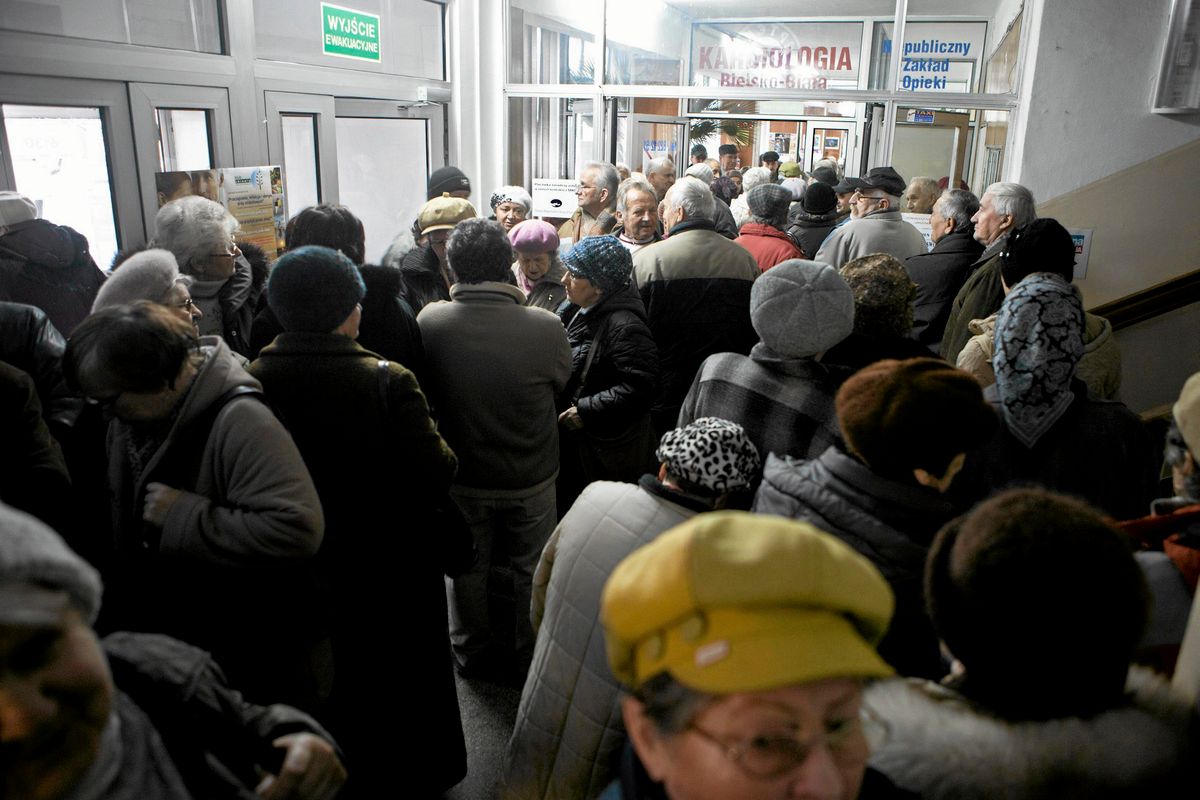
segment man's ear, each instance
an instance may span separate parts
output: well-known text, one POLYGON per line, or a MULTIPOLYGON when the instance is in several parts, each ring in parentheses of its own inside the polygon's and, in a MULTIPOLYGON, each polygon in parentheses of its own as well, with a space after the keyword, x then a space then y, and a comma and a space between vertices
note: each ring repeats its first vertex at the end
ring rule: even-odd
POLYGON ((650 777, 657 782, 662 782, 667 774, 671 760, 665 740, 654 724, 645 713, 644 707, 640 701, 630 696, 626 696, 621 699, 625 727, 635 751, 650 777))

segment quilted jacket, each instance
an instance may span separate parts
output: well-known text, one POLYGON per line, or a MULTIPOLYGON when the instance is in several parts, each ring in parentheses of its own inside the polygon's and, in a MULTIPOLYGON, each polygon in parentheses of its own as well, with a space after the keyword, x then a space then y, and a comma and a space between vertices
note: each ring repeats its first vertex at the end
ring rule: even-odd
POLYGON ((520 701, 515 728, 508 746, 501 798, 534 800, 595 798, 616 775, 615 763, 625 739, 619 701, 622 690, 609 671, 599 614, 601 593, 606 580, 620 560, 664 531, 709 508, 702 501, 663 486, 651 476, 645 476, 639 486, 612 482, 594 482, 580 496, 550 537, 534 576, 531 617, 537 636, 531 668, 520 701))

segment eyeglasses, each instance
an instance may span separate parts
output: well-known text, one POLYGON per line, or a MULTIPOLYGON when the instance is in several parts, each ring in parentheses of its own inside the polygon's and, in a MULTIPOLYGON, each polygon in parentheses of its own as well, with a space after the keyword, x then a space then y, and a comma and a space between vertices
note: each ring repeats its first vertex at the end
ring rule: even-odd
POLYGON ((882 200, 885 198, 874 196, 869 196, 861 193, 861 191, 856 190, 855 193, 856 198, 858 199, 877 202, 882 200))
POLYGON ((194 309, 199 310, 193 299, 189 297, 185 299, 185 300, 171 304, 173 307, 194 309))
POLYGON ((722 738, 690 722, 687 728, 721 749, 725 757, 751 776, 768 779, 780 777, 804 763, 815 748, 822 745, 829 749, 835 762, 867 753, 868 749, 863 734, 868 725, 876 729, 872 738, 879 739, 886 735, 886 724, 864 707, 857 716, 827 722, 823 733, 806 741, 793 736, 763 734, 740 738, 722 738))
POLYGON ((428 238, 430 243, 436 245, 446 245, 451 234, 447 233, 441 235, 429 234, 428 238))
POLYGON ((241 251, 236 244, 231 244, 228 249, 222 252, 208 254, 214 258, 222 258, 226 257, 231 258, 236 258, 241 255, 241 251))
POLYGON ((599 187, 593 185, 582 184, 577 188, 577 192, 582 192, 586 190, 595 190, 599 188, 599 187))

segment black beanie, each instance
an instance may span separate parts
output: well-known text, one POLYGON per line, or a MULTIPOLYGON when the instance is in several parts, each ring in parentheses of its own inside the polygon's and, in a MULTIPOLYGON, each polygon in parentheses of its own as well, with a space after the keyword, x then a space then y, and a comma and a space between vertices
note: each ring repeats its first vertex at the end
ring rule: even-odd
POLYGON ((462 171, 452 165, 436 169, 430 176, 427 186, 427 200, 439 197, 444 193, 451 193, 457 191, 465 191, 470 192, 471 188, 470 181, 462 171))
POLYGON ((801 205, 805 212, 814 215, 822 215, 833 211, 837 204, 837 198, 833 188, 819 180, 808 186, 801 201, 801 205))
POLYGON ((1028 275, 1039 272, 1050 272, 1062 276, 1067 283, 1072 283, 1075 260, 1075 245, 1070 233, 1054 218, 1038 218, 1028 225, 1009 234, 1000 258, 1000 269, 1005 284, 1010 290, 1028 275))
POLYGON ((321 246, 304 246, 286 253, 276 261, 269 278, 267 289, 269 305, 286 331, 330 333, 346 320, 365 294, 365 286, 358 269, 351 260, 340 252, 321 246))

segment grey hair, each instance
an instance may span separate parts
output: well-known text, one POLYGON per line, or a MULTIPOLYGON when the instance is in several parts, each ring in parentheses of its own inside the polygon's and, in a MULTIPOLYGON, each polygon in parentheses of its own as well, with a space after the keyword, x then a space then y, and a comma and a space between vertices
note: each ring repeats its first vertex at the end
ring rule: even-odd
POLYGON ((642 704, 646 715, 661 735, 674 735, 683 732, 704 707, 713 702, 717 697, 691 689, 679 682, 667 672, 662 672, 648 678, 632 695, 642 704))
POLYGON ((923 191, 932 195, 936 201, 941 191, 936 180, 925 176, 919 176, 911 179, 909 186, 914 187, 919 191, 923 191))
POLYGON ((224 243, 233 237, 239 226, 238 221, 220 204, 199 196, 188 196, 168 203, 158 210, 155 220, 155 233, 150 245, 171 251, 181 271, 190 274, 192 262, 209 254, 215 242, 224 243))
POLYGON ((742 192, 746 193, 755 186, 766 183, 772 182, 772 178, 770 170, 765 167, 754 167, 744 171, 742 177, 742 192))
POLYGON ((686 214, 687 218, 694 218, 713 219, 715 199, 710 189, 698 179, 689 179, 676 182, 668 192, 665 201, 667 208, 676 209, 682 208, 686 214))
POLYGON ((673 172, 675 168, 674 163, 669 157, 662 157, 650 160, 646 166, 645 174, 650 174, 669 166, 673 172))
POLYGON ((1032 193, 1025 187, 1019 184, 1011 182, 997 182, 988 186, 985 193, 992 195, 994 208, 997 213, 1003 215, 1011 215, 1013 219, 1012 230, 1025 227, 1036 219, 1036 206, 1032 193))
POLYGON ((632 177, 622 181, 617 191, 616 210, 623 213, 626 209, 627 196, 632 191, 637 191, 649 195, 657 203, 657 195, 652 187, 647 181, 632 177))
POLYGON ((584 164, 581 175, 594 168, 597 172, 597 184, 608 191, 607 209, 615 208, 616 196, 621 177, 613 164, 605 162, 589 161, 584 164))
POLYGON ((840 165, 835 159, 827 158, 823 158, 813 163, 812 170, 822 167, 828 167, 834 170, 835 173, 840 180, 843 176, 843 171, 840 165))
POLYGON ((980 206, 979 199, 969 191, 955 188, 946 190, 941 194, 940 199, 942 205, 941 214, 945 219, 951 219, 954 223, 954 232, 960 232, 966 230, 971 227, 971 219, 977 212, 980 206))
POLYGON ((147 300, 158 303, 164 302, 181 277, 175 257, 170 251, 163 249, 149 249, 137 253, 124 261, 101 286, 98 291, 92 308, 93 312, 112 306, 129 304, 138 300, 147 300))

